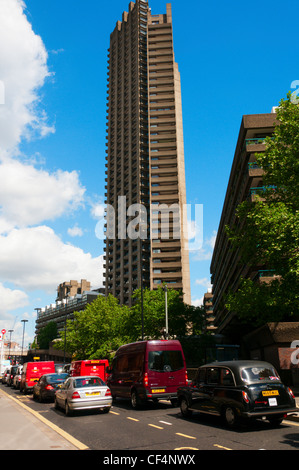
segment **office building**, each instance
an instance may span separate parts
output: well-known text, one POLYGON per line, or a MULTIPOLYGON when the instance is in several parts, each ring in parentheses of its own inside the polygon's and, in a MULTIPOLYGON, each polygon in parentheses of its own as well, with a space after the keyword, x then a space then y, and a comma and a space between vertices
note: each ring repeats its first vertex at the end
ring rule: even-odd
POLYGON ((153 15, 147 1, 137 0, 129 4, 128 12, 124 12, 111 35, 108 62, 107 136, 105 194, 107 207, 106 220, 105 261, 105 293, 114 295, 123 304, 132 305, 132 293, 139 287, 154 289, 165 284, 170 288, 182 290, 185 302, 190 304, 190 280, 187 238, 184 234, 182 212, 186 199, 180 74, 174 58, 172 16, 171 4, 166 4, 166 13, 153 15), (169 233, 165 236, 165 228, 168 223, 169 233), (135 220, 135 230, 131 229, 135 220), (169 211, 174 207, 180 210, 169 211))
POLYGON ((253 202, 257 194, 261 195, 263 191, 263 170, 257 166, 255 154, 263 152, 265 148, 264 138, 273 134, 277 114, 273 112, 268 114, 247 115, 243 116, 227 189, 210 268, 213 288, 213 307, 214 325, 217 329, 217 333, 224 334, 230 337, 233 341, 237 341, 242 335, 242 329, 234 312, 228 312, 225 306, 225 300, 229 290, 237 291, 241 277, 249 278, 258 282, 266 282, 271 279, 272 273, 268 271, 267 266, 249 266, 241 263, 238 250, 232 250, 225 231, 225 226, 233 227, 236 220, 235 213, 238 205, 245 200, 249 200, 253 202))

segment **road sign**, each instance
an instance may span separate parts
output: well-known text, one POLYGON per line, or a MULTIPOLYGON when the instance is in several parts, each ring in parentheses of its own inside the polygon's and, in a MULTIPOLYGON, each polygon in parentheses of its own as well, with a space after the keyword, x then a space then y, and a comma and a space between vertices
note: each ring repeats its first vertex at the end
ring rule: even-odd
POLYGON ((4 335, 5 335, 6 331, 5 329, 2 329, 1 333, 4 335))
POLYGON ((2 341, 3 337, 2 338, 2 334, 0 334, 0 341, 2 341))

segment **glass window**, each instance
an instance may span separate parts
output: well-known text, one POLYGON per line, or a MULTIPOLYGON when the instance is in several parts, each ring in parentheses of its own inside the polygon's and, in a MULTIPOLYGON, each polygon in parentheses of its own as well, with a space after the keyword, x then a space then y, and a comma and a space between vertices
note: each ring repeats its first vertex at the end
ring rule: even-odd
POLYGON ((205 380, 206 370, 204 367, 203 369, 199 369, 197 373, 196 381, 198 384, 205 383, 205 380))
POLYGON ((220 369, 218 368, 209 368, 207 371, 207 383, 210 384, 218 384, 219 382, 219 375, 220 369))
POLYGON ((182 356, 181 351, 150 351, 148 357, 148 364, 149 370, 154 370, 160 372, 166 372, 180 370, 184 368, 184 364, 182 356))
POLYGON ((74 388, 77 388, 94 387, 106 385, 100 377, 87 377, 81 378, 83 377, 74 380, 74 388))
POLYGON ((280 378, 274 367, 268 366, 258 366, 256 367, 249 367, 242 369, 241 373, 241 377, 244 382, 248 383, 263 382, 267 382, 280 381, 280 378))
POLYGON ((232 372, 228 369, 225 368, 221 369, 221 384, 224 385, 234 385, 234 380, 232 372))

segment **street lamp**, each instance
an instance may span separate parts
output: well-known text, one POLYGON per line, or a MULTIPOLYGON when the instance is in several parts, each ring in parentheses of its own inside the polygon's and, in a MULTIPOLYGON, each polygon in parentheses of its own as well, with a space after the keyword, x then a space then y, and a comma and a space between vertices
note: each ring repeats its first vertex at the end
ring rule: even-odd
POLYGON ((66 362, 66 333, 67 317, 67 302, 68 298, 66 296, 65 301, 65 313, 64 336, 64 365, 66 362))
POLYGON ((167 293, 167 285, 164 286, 165 298, 165 336, 168 341, 168 310, 167 293))
POLYGON ((11 342, 11 338, 12 332, 15 330, 12 329, 7 331, 10 333, 9 348, 9 358, 10 356, 11 342))
POLYGON ((22 346, 22 350, 21 354, 22 364, 23 362, 23 353, 24 337, 25 327, 25 323, 29 321, 27 320, 21 320, 22 323, 23 321, 23 331, 22 346))

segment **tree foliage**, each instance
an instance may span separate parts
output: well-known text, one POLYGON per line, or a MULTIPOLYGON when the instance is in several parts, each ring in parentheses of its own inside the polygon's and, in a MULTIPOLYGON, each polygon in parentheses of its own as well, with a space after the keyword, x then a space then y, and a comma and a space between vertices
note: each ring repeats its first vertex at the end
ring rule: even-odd
POLYGON ((256 163, 264 170, 263 181, 265 188, 264 192, 257 197, 254 203, 247 201, 242 202, 237 209, 238 225, 233 227, 227 227, 227 233, 234 249, 238 249, 243 263, 253 266, 265 266, 277 275, 269 284, 257 283, 252 280, 242 280, 240 287, 236 293, 231 293, 228 297, 226 305, 228 309, 235 311, 244 321, 253 321, 254 317, 257 325, 268 321, 277 321, 297 317, 299 313, 299 221, 298 213, 299 205, 299 106, 291 101, 292 96, 288 95, 287 99, 281 101, 277 111, 278 124, 275 128, 273 137, 266 138, 266 150, 262 153, 256 155, 256 163))
MULTIPOLYGON (((177 336, 183 336, 191 333, 198 334, 202 329, 204 310, 200 307, 196 307, 185 304, 182 299, 182 293, 173 289, 167 289, 168 330, 170 337, 177 336)), ((143 302, 144 334, 146 338, 159 339, 164 332, 166 325, 165 302, 165 292, 163 288, 159 287, 155 290, 143 289, 143 302)), ((136 334, 141 335, 141 290, 137 289, 133 295, 135 303, 131 310, 132 316, 132 323, 136 329, 136 334)))
POLYGON ((51 320, 45 327, 41 329, 39 334, 37 338, 37 342, 39 346, 40 349, 48 349, 49 347, 49 343, 54 340, 57 336, 57 326, 56 322, 52 321, 51 320))
MULTIPOLYGON (((116 349, 123 344, 140 340, 142 336, 141 291, 137 290, 134 294, 134 306, 130 308, 126 306, 120 306, 118 300, 111 295, 107 297, 101 296, 86 306, 85 310, 74 313, 74 319, 67 320, 66 331, 60 332, 60 340, 55 343, 55 348, 63 350, 65 345, 67 350, 75 359, 91 359, 106 358, 110 359, 116 349)), ((201 332, 204 313, 203 308, 189 306, 183 303, 180 292, 169 289, 167 297, 168 301, 169 327, 170 337, 183 335, 192 333, 197 334, 201 332)), ((152 291, 148 289, 143 290, 144 339, 162 339, 165 326, 165 294, 162 288, 152 291)))
POLYGON ((85 310, 78 312, 74 312, 74 319, 67 320, 66 332, 61 332, 60 337, 60 341, 55 344, 55 348, 64 349, 64 342, 66 337, 66 350, 70 353, 77 359, 88 359, 109 358, 112 352, 127 340, 131 340, 131 337, 127 329, 129 310, 127 306, 120 306, 117 299, 111 295, 107 297, 101 296, 86 306, 85 310))

